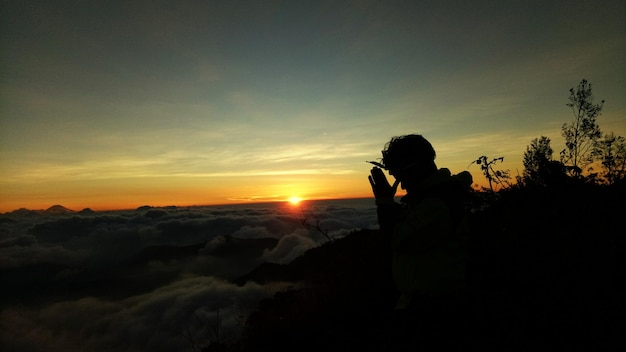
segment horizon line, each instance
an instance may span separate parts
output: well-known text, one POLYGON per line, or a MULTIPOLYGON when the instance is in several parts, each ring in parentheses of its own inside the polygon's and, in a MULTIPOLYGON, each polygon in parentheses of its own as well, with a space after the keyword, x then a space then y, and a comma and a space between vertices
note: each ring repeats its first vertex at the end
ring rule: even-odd
MULTIPOLYGON (((107 208, 94 210, 92 207, 85 207, 79 210, 72 209, 58 203, 52 205, 46 208, 41 208, 37 209, 25 207, 16 208, 2 212, 0 212, 0 215, 5 215, 22 210, 22 211, 39 212, 49 212, 56 207, 61 207, 71 213, 79 213, 86 210, 97 212, 122 211, 134 211, 143 208, 184 208, 230 206, 252 204, 289 203, 289 199, 277 199, 273 200, 269 199, 257 200, 248 200, 240 199, 242 201, 232 202, 201 204, 194 204, 178 205, 174 204, 164 205, 154 205, 146 204, 134 207, 124 208, 107 208)), ((354 196, 352 197, 328 197, 306 198, 301 200, 302 203, 320 201, 363 199, 374 199, 374 196, 354 196)))

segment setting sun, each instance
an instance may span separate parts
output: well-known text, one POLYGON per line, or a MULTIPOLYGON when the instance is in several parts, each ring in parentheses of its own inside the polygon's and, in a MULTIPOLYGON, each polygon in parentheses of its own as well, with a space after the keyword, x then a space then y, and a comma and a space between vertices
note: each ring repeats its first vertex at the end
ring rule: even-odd
POLYGON ((302 198, 295 196, 291 196, 288 201, 293 205, 298 205, 302 200, 302 198))

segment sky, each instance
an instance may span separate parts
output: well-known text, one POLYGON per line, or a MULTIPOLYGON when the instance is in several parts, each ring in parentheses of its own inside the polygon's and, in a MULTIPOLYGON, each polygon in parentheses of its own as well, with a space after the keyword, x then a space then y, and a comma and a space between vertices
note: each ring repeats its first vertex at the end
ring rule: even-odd
POLYGON ((74 209, 130 209, 143 205, 195 205, 280 200, 295 196, 309 199, 367 197, 372 194, 366 178, 371 166, 363 161, 380 159, 380 151, 390 137, 417 132, 430 140, 437 152, 437 164, 455 173, 469 169, 477 184, 486 184, 478 166, 470 163, 480 156, 505 157, 500 167, 515 176, 522 173, 522 155, 532 139, 548 135, 556 155, 564 146, 559 127, 573 118, 567 104, 570 89, 586 78, 592 85, 596 101, 606 100, 598 122, 602 130, 626 137, 626 3, 619 1, 146 1, 0 1, 0 213, 19 208, 44 209, 56 203, 74 209))

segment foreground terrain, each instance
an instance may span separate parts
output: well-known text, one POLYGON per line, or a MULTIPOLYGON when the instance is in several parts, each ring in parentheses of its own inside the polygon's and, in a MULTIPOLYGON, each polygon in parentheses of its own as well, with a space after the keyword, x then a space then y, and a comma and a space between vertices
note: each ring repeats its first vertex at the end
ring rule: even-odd
MULTIPOLYGON (((623 281, 626 276, 626 240, 624 236, 623 216, 626 212, 624 186, 607 187, 583 185, 557 189, 512 189, 495 194, 476 194, 470 218, 474 231, 470 250, 469 323, 464 337, 454 336, 449 338, 464 338, 466 349, 509 350, 574 350, 589 348, 596 350, 623 348, 626 328, 623 281)), ((349 349, 382 351, 393 345, 394 333, 388 324, 396 293, 390 277, 390 254, 385 240, 377 230, 361 230, 313 249, 287 265, 265 264, 235 281, 240 284, 250 281, 265 283, 273 281, 291 281, 293 286, 260 303, 257 311, 247 319, 242 341, 210 344, 205 350, 288 351, 344 350, 349 349)))

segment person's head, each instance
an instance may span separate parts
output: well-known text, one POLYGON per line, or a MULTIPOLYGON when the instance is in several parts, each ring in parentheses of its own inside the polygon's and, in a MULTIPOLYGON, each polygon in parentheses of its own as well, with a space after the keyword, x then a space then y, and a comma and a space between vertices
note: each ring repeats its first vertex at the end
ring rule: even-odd
POLYGON ((401 182, 403 188, 408 190, 412 184, 420 181, 431 174, 437 171, 437 167, 434 161, 436 156, 435 151, 430 142, 420 135, 412 134, 394 137, 386 144, 382 153, 382 163, 388 172, 401 182))

